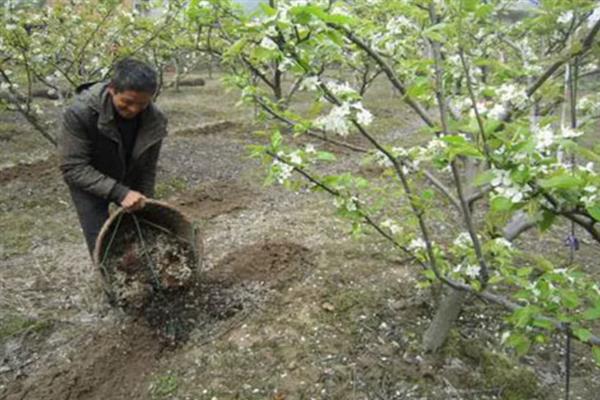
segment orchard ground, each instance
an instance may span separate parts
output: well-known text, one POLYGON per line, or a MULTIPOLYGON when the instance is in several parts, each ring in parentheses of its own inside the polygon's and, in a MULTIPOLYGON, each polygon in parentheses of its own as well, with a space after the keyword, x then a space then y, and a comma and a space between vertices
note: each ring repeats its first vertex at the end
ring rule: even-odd
MULTIPOLYGON (((0 399, 513 399, 564 399, 564 337, 556 336, 552 342, 519 359, 499 344, 505 329, 502 310, 491 308, 474 299, 469 302, 445 347, 437 354, 422 354, 420 340, 434 311, 431 289, 418 289, 419 271, 379 237, 368 233, 353 240, 348 223, 334 218, 332 200, 324 195, 263 186, 263 170, 257 161, 249 158, 247 146, 265 140, 251 133, 264 127, 253 123, 255 110, 236 107, 237 93, 227 92, 216 77, 203 86, 164 91, 158 102, 170 119, 170 132, 160 162, 156 196, 178 206, 199 224, 204 241, 203 305, 189 340, 174 347, 161 341, 154 330, 105 304, 97 273, 91 265, 66 188, 59 174, 54 150, 19 117, 9 112, 0 115, 0 210, 0 399)), ((374 87, 366 101, 380 121, 380 134, 404 135, 408 141, 418 140, 415 120, 396 115, 387 106, 401 101, 387 90, 374 87)), ((572 399, 595 399, 600 388, 597 370, 589 360, 589 349, 575 344, 572 356, 572 399)), ((530 250, 565 258, 564 227, 547 235, 530 250)), ((599 251, 584 242, 577 258, 592 267, 599 251)), ((363 169, 357 155, 345 168, 363 169)), ((531 233, 519 243, 526 248, 537 234, 531 233)), ((46 113, 60 114, 49 102, 46 113)), ((349 152, 332 146, 332 152, 349 152)))

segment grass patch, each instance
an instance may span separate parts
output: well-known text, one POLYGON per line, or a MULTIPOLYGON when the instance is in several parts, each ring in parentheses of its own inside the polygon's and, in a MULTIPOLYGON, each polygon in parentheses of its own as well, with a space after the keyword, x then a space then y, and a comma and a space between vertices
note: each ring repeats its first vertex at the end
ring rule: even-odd
POLYGON ((49 330, 52 325, 51 321, 34 319, 16 314, 10 314, 0 319, 0 342, 25 332, 40 333, 49 330))
POLYGON ((187 182, 181 178, 176 177, 163 181, 157 183, 155 191, 155 197, 162 200, 166 199, 178 193, 185 191, 187 188, 187 182))
POLYGON ((20 163, 29 163, 40 159, 44 159, 57 150, 54 146, 31 128, 28 123, 15 114, 5 112, 0 117, 0 139, 1 155, 0 168, 7 165, 12 165, 20 163))
POLYGON ((0 259, 6 259, 13 256, 22 255, 28 253, 36 244, 48 242, 65 241, 73 242, 78 240, 78 223, 72 220, 66 221, 62 219, 53 211, 46 208, 36 208, 29 211, 23 211, 7 212, 0 215, 0 231, 3 232, 0 242, 0 259))
POLYGON ((544 399, 548 397, 540 387, 535 373, 529 369, 520 365, 517 360, 500 351, 492 351, 488 345, 476 340, 467 340, 454 331, 449 337, 441 355, 446 358, 454 357, 460 359, 472 368, 474 373, 459 373, 447 377, 455 386, 467 390, 476 388, 482 392, 495 393, 498 399, 507 400, 523 400, 544 399))
POLYGON ((151 383, 150 388, 150 393, 153 399, 162 399, 171 398, 170 396, 176 393, 179 385, 178 377, 172 374, 168 374, 159 376, 151 383))

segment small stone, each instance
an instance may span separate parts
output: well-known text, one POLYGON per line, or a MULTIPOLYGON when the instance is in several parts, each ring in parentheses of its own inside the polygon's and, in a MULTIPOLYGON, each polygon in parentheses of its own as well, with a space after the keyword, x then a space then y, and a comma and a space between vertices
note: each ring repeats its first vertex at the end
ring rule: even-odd
POLYGON ((321 307, 325 310, 331 312, 332 312, 336 309, 335 308, 333 304, 325 302, 327 303, 323 303, 321 307))

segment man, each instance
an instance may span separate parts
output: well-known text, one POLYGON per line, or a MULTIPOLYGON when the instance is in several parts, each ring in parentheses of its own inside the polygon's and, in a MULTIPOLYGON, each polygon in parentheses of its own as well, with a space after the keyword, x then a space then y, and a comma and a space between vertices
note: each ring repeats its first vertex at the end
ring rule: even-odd
POLYGON ((109 203, 113 202, 132 212, 144 207, 146 198, 153 197, 157 162, 162 142, 167 133, 167 118, 151 103, 157 88, 157 74, 151 67, 135 59, 125 59, 116 64, 111 81, 85 85, 78 89, 78 94, 73 103, 64 113, 60 166, 64 179, 68 186, 74 203, 90 254, 93 254, 96 239, 103 224, 108 217, 109 203))

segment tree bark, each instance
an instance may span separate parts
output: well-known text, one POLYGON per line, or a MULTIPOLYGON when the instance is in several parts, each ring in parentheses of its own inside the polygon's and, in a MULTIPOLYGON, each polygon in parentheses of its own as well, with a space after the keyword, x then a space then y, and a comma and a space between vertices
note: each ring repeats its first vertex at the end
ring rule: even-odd
POLYGON ((465 291, 449 289, 439 305, 432 321, 425 333, 423 337, 423 347, 425 351, 430 352, 437 351, 444 343, 455 321, 458 317, 462 309, 462 306, 467 294, 465 291))

